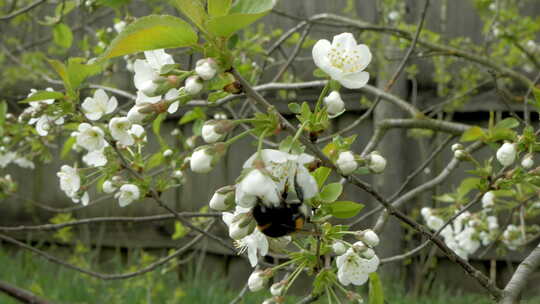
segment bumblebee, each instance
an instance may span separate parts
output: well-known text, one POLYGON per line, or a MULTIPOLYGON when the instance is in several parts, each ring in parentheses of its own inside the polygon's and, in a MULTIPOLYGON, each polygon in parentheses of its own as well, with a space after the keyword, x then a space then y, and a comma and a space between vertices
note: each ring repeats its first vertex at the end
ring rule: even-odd
POLYGON ((264 234, 269 237, 280 237, 302 230, 307 218, 307 207, 302 203, 289 203, 282 201, 279 207, 272 206, 270 207, 259 202, 252 210, 253 217, 257 224, 257 228, 264 234))
POLYGON ((302 230, 307 219, 308 215, 308 208, 303 202, 303 192, 294 179, 294 192, 291 192, 291 196, 295 199, 287 200, 289 193, 287 190, 282 193, 282 199, 279 206, 268 206, 259 201, 253 209, 252 214, 257 224, 257 228, 264 234, 269 237, 282 237, 302 230))

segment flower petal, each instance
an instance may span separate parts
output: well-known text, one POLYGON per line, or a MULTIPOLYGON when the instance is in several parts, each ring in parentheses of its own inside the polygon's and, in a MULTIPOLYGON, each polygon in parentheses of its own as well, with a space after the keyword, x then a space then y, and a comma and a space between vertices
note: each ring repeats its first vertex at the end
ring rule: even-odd
POLYGON ((345 75, 338 79, 335 80, 337 80, 345 87, 351 89, 358 89, 366 85, 369 80, 369 73, 367 72, 361 71, 363 72, 357 72, 345 75))
POLYGON ((332 46, 333 47, 339 50, 339 49, 348 50, 355 48, 356 48, 357 44, 357 43, 352 33, 345 32, 340 34, 333 37, 332 46))
POLYGON ((320 39, 322 40, 317 41, 312 50, 312 53, 313 59, 316 65, 320 68, 326 72, 327 71, 327 67, 330 65, 328 59, 328 54, 332 46, 331 45, 329 41, 325 39, 320 39))

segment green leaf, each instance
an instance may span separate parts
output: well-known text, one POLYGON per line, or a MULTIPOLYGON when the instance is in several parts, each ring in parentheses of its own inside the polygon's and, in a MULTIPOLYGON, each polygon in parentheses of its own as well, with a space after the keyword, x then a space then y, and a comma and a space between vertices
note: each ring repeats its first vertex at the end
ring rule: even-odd
POLYGON ((111 58, 143 51, 167 48, 173 48, 189 46, 196 44, 198 39, 197 35, 193 29, 188 23, 181 19, 173 16, 163 15, 152 15, 140 18, 128 25, 112 42, 102 56, 103 59, 111 58))
POLYGON ((160 151, 152 155, 146 164, 145 168, 146 170, 150 170, 160 165, 163 159, 163 153, 160 151))
POLYGON ((69 137, 65 142, 62 148, 61 155, 61 159, 65 159, 68 155, 76 141, 76 137, 69 137))
POLYGON ((161 135, 160 131, 162 123, 166 118, 167 117, 167 113, 161 113, 155 118, 152 124, 152 128, 153 132, 156 136, 161 145, 164 145, 165 143, 161 135))
POLYGON ((339 183, 332 183, 323 187, 322 190, 319 195, 320 199, 327 202, 332 202, 336 200, 341 194, 343 189, 343 186, 339 183))
POLYGON ((268 13, 272 9, 275 4, 275 0, 238 0, 231 9, 229 15, 210 18, 206 24, 206 27, 209 32, 217 36, 225 37, 229 37, 237 31, 246 27, 259 19, 268 13))
POLYGON ((312 175, 315 179, 317 182, 319 188, 320 190, 329 176, 331 172, 331 169, 323 166, 316 169, 312 174, 312 175))
POLYGON ((288 109, 289 108, 291 112, 296 114, 300 113, 301 109, 300 105, 297 103, 289 103, 288 105, 288 109))
POLYGON ((384 304, 384 295, 383 291, 382 284, 377 273, 375 272, 374 272, 369 274, 369 304, 384 304))
POLYGON ((238 13, 249 14, 258 14, 262 12, 267 12, 271 10, 274 6, 276 2, 275 0, 238 0, 231 9, 230 14, 238 13))
POLYGON ((202 1, 192 0, 175 0, 174 3, 178 10, 191 20, 196 26, 202 30, 206 29, 204 25, 207 20, 208 20, 208 16, 203 5, 202 1))
POLYGON ((512 117, 501 120, 499 123, 496 124, 495 128, 513 129, 519 126, 519 121, 516 119, 512 117))
POLYGON ((51 99, 60 99, 64 97, 64 95, 62 92, 46 91, 37 91, 29 97, 19 102, 20 103, 27 103, 35 101, 39 101, 51 99))
POLYGON ((90 64, 86 64, 84 58, 69 58, 67 66, 67 74, 73 90, 79 88, 86 78, 97 74, 102 71, 102 65, 97 63, 90 64))
POLYGON ((180 125, 186 124, 195 120, 200 119, 205 119, 206 115, 203 109, 199 107, 197 107, 185 113, 182 117, 179 122, 180 125))
POLYGON ((480 178, 467 178, 462 181, 460 185, 457 189, 457 194, 459 198, 463 198, 464 197, 471 191, 477 188, 480 182, 480 178))
POLYGON ((175 223, 175 231, 172 237, 173 240, 179 239, 183 237, 187 234, 188 230, 187 229, 181 222, 177 221, 175 223))
POLYGON ((330 214, 337 218, 342 218, 342 219, 354 217, 364 208, 363 204, 350 201, 338 201, 325 205, 329 210, 330 214))
POLYGON ((230 9, 232 4, 232 0, 208 0, 208 12, 211 17, 215 17, 227 15, 230 9))
POLYGON ((63 23, 59 23, 54 26, 53 31, 53 39, 55 43, 61 47, 66 48, 66 49, 71 47, 73 40, 73 35, 71 30, 70 27, 63 23))
POLYGON ((463 142, 473 141, 478 140, 485 136, 485 134, 481 127, 475 126, 473 126, 465 131, 462 135, 461 139, 459 139, 463 142))

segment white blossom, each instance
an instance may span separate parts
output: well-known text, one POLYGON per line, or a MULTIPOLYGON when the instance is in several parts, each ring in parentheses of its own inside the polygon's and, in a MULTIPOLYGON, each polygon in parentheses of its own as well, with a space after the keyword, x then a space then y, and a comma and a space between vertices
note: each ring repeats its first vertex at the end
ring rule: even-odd
POLYGON ((258 256, 265 256, 268 254, 269 246, 268 238, 262 233, 258 229, 254 229, 252 233, 241 239, 236 242, 236 246, 237 246, 239 250, 239 255, 247 251, 248 258, 252 267, 256 266, 258 262, 258 256))
POLYGON ((336 165, 341 172, 342 174, 347 175, 351 174, 357 169, 358 165, 358 163, 356 162, 354 154, 350 151, 344 151, 339 154, 336 163, 336 165))
POLYGON ((76 168, 67 165, 63 165, 57 175, 59 177, 60 185, 61 190, 65 192, 67 196, 72 197, 76 195, 79 190, 81 185, 81 181, 76 168))
POLYGON ((93 121, 98 120, 104 115, 112 113, 116 108, 118 104, 117 100, 114 96, 109 99, 108 95, 106 93, 103 89, 99 89, 95 91, 95 92, 93 97, 86 97, 81 106, 83 111, 88 119, 93 121))
POLYGON ((160 77, 160 71, 163 66, 167 64, 174 64, 174 61, 171 55, 167 54, 163 49, 157 50, 143 52, 145 53, 146 60, 135 60, 134 65, 135 74, 134 79, 134 83, 136 88, 147 96, 153 96, 158 88, 158 84, 156 82, 160 77))
POLYGON ((379 258, 375 255, 370 259, 366 259, 361 257, 355 252, 353 248, 349 248, 346 253, 337 257, 336 261, 338 269, 338 279, 340 283, 346 286, 350 284, 357 285, 362 285, 368 280, 369 274, 376 271, 378 267, 379 263, 379 258))
POLYGON ((354 37, 351 33, 344 33, 334 36, 332 43, 324 39, 318 41, 314 46, 312 52, 313 58, 316 65, 333 79, 339 82, 348 89, 357 89, 363 87, 369 81, 369 73, 363 71, 371 61, 372 56, 368 47, 363 44, 358 45, 354 37))
POLYGON ((104 133, 99 127, 91 125, 87 123, 81 123, 78 127, 78 132, 76 140, 77 145, 86 149, 90 152, 97 150, 101 150, 105 146, 104 133))
POLYGON ((127 24, 126 23, 126 22, 122 20, 123 21, 116 22, 113 26, 116 32, 118 33, 122 32, 125 28, 127 24))
POLYGON ((146 132, 143 126, 142 126, 138 124, 133 124, 130 129, 129 131, 131 135, 135 137, 135 139, 140 140, 138 141, 146 142, 147 140, 146 132))
POLYGON ((134 138, 130 132, 131 124, 130 120, 126 117, 115 117, 110 120, 109 125, 109 129, 113 138, 120 144, 124 146, 129 146, 134 144, 134 138))
POLYGON ((106 165, 107 161, 107 159, 104 153, 104 149, 99 149, 101 150, 96 150, 88 152, 84 157, 83 155, 83 162, 89 166, 98 167, 100 167, 106 165))
POLYGON ((189 76, 185 81, 184 91, 189 94, 191 95, 195 95, 199 94, 202 90, 203 88, 203 84, 199 76, 189 76))
POLYGON ((0 152, 0 168, 4 168, 7 166, 16 159, 17 155, 16 153, 12 152, 3 152, 3 150, 1 154, 0 152))
POLYGON ((138 186, 133 184, 125 184, 120 187, 119 191, 115 194, 115 198, 117 198, 119 202, 120 207, 124 207, 139 199, 140 197, 140 190, 138 186))
POLYGON ((217 190, 212 197, 209 203, 210 208, 215 210, 222 211, 229 210, 234 204, 234 186, 226 186, 217 190))
POLYGON ((181 102, 177 99, 181 96, 179 90, 172 88, 167 91, 165 95, 165 99, 167 102, 171 102, 167 109, 167 113, 171 114, 175 113, 178 109, 181 102))
POLYGON ((34 163, 30 160, 24 157, 17 156, 13 161, 15 164, 22 168, 30 169, 34 169, 35 167, 34 163))
POLYGON ((328 96, 323 99, 323 101, 325 105, 330 118, 336 117, 345 111, 345 104, 340 95, 338 91, 332 91, 328 96))
POLYGON ((264 204, 276 206, 277 207, 280 203, 281 196, 279 187, 273 179, 262 171, 257 169, 253 169, 237 184, 235 197, 237 205, 247 208, 253 207, 256 203, 258 198, 260 198, 264 204))
POLYGON ((217 73, 217 65, 215 61, 211 58, 204 58, 206 59, 201 59, 197 61, 195 69, 195 71, 202 79, 207 80, 214 78, 217 73))
POLYGON ((497 150, 496 154, 497 160, 504 166, 509 166, 515 161, 516 155, 516 148, 515 144, 511 143, 505 143, 497 150))
POLYGON ((502 241, 506 246, 509 250, 515 251, 516 250, 526 242, 526 238, 518 227, 512 224, 509 224, 503 233, 502 237, 502 241))

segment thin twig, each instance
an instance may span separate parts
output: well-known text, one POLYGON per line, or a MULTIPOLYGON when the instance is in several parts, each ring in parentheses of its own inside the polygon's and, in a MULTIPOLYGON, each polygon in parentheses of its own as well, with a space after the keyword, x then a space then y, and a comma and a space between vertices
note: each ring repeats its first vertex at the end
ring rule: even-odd
MULTIPOLYGON (((152 271, 187 251, 203 238, 202 237, 207 234, 201 233, 182 247, 176 250, 171 254, 139 270, 132 272, 121 274, 105 274, 82 268, 64 261, 64 260, 56 257, 36 248, 19 241, 6 235, 0 234, 0 239, 13 244, 30 251, 52 262, 90 276, 104 280, 118 280, 131 278, 152 271)), ((216 221, 217 220, 213 220, 204 231, 208 232, 216 221)))

